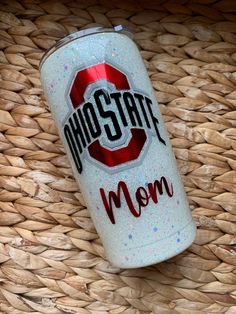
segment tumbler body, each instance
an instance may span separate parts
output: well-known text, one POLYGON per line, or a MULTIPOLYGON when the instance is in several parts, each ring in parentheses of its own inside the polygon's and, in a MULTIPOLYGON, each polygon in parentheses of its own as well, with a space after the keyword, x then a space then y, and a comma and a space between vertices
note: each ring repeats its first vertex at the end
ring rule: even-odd
POLYGON ((44 91, 75 176, 88 207, 93 221, 104 246, 107 257, 114 265, 123 268, 141 267, 163 261, 179 253, 188 247, 194 239, 196 232, 184 189, 168 137, 150 80, 139 52, 133 40, 124 32, 118 29, 106 30, 100 29, 72 35, 46 54, 41 64, 41 79, 44 91))

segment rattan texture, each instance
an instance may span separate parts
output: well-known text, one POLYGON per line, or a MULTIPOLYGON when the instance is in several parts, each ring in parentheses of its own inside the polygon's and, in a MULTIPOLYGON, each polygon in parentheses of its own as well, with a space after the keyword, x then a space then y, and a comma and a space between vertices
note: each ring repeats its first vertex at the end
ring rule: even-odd
POLYGON ((0 2, 0 80, 0 302, 0 313, 28 313, 63 314, 67 313, 90 314, 133 314, 144 313, 165 314, 236 313, 236 196, 236 89, 236 2, 229 0, 217 1, 213 0, 147 1, 140 2, 131 0, 113 1, 106 0, 66 1, 11 0, 0 2), (42 91, 39 76, 38 65, 44 51, 51 46, 60 38, 79 29, 100 25, 114 25, 119 24, 128 25, 134 32, 134 38, 141 50, 168 130, 198 230, 196 241, 187 251, 168 261, 145 268, 126 270, 117 269, 106 261, 103 249, 74 178, 42 91))

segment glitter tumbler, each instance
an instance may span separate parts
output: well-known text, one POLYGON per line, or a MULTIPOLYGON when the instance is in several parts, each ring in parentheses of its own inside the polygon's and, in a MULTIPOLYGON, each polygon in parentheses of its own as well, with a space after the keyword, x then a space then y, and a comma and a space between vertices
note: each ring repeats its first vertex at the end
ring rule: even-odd
POLYGON ((179 253, 188 247, 194 239, 196 231, 171 146, 152 87, 140 54, 128 31, 122 25, 114 28, 96 28, 84 30, 70 35, 61 40, 43 56, 40 66, 42 85, 75 176, 86 202, 95 226, 104 246, 107 258, 117 267, 126 268, 140 267, 160 262, 179 253))

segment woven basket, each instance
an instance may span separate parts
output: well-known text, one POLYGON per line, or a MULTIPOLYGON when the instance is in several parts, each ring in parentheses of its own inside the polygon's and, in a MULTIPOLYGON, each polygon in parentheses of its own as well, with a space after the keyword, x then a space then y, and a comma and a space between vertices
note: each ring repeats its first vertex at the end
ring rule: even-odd
POLYGON ((95 0, 73 1, 6 0, 0 2, 0 60, 1 64, 0 103, 0 249, 0 313, 90 314, 133 314, 144 313, 165 314, 236 313, 236 184, 236 88, 236 1, 194 0, 167 1, 159 0, 138 2, 133 0, 117 1, 104 0, 99 2, 95 0), (39 61, 44 51, 51 46, 60 38, 79 29, 100 25, 114 25, 118 24, 128 25, 135 33, 134 39, 140 48, 159 102, 183 179, 194 218, 198 227, 198 233, 195 242, 187 251, 168 261, 150 267, 130 270, 116 269, 105 260, 104 252, 70 168, 41 88, 38 69, 39 61))

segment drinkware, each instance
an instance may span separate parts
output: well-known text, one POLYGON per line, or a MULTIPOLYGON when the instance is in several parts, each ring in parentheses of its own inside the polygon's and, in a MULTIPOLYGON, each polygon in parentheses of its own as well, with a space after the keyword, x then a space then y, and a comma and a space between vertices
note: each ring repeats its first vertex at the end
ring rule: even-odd
POLYGON ((108 259, 116 266, 122 268, 140 267, 163 261, 179 253, 188 247, 194 239, 196 231, 171 146, 149 78, 140 54, 127 29, 121 26, 110 28, 93 28, 74 33, 57 42, 42 58, 40 67, 42 86, 74 173, 89 210, 96 229, 101 238, 108 259))

